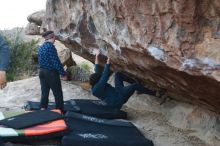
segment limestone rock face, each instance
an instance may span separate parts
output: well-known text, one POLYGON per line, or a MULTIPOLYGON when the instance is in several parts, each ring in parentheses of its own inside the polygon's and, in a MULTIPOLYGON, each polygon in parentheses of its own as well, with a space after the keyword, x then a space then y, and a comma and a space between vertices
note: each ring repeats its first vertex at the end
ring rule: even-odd
POLYGON ((220 0, 214 0, 210 1, 206 0, 202 1, 196 0, 180 0, 176 1, 168 0, 123 0, 119 1, 113 0, 85 0, 81 1, 77 0, 47 0, 46 15, 41 28, 53 30, 57 33, 58 38, 69 48, 75 53, 91 61, 94 61, 94 53, 96 49, 102 49, 103 59, 102 63, 105 63, 106 56, 110 56, 112 61, 112 67, 113 71, 123 71, 140 80, 143 84, 152 86, 154 88, 163 88, 167 89, 170 96, 178 100, 203 106, 216 112, 220 113, 220 48, 220 21, 219 17, 220 13, 220 0))
POLYGON ((69 67, 75 65, 76 65, 75 61, 73 60, 72 53, 71 51, 58 41, 57 40, 54 44, 57 50, 58 55, 61 62, 63 66, 69 67))

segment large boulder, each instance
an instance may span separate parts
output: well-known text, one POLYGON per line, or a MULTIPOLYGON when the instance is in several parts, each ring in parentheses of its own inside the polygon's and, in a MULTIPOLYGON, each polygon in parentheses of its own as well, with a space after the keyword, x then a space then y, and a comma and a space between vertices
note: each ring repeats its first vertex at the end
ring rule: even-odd
POLYGON ((57 50, 58 55, 61 62, 63 66, 66 66, 67 68, 72 66, 75 65, 76 65, 76 64, 72 56, 72 51, 71 53, 70 49, 66 48, 63 44, 58 41, 57 40, 54 44, 57 50))
POLYGON ((113 70, 123 71, 141 81, 143 84, 152 86, 154 88, 166 88, 171 98, 182 101, 187 102, 203 106, 220 114, 220 95, 219 91, 220 87, 220 49, 217 48, 220 46, 220 21, 219 17, 220 13, 220 0, 215 0, 211 1, 185 0, 171 1, 173 0, 125 0, 121 1, 109 0, 86 0, 82 1, 74 0, 47 0, 45 20, 42 25, 42 28, 50 29, 55 31, 60 41, 61 41, 75 53, 94 62, 94 51, 97 49, 102 49, 103 59, 102 63, 104 63, 107 55, 111 57, 113 70))
POLYGON ((25 28, 25 34, 28 35, 36 35, 40 34, 40 27, 34 23, 28 23, 26 27, 25 28))
POLYGON ((34 23, 39 26, 41 26, 44 18, 45 16, 45 10, 42 10, 35 12, 31 14, 27 17, 27 19, 30 23, 34 23))

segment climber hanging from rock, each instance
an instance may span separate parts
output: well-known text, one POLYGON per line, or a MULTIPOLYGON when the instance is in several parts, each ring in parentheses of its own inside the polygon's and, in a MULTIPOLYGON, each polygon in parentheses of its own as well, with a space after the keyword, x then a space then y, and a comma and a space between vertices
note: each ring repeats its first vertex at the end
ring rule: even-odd
POLYGON ((146 94, 159 97, 160 98, 166 94, 166 90, 160 90, 159 92, 151 90, 147 88, 146 88, 134 80, 128 77, 120 72, 116 72, 115 75, 115 87, 114 87, 108 83, 107 83, 109 78, 110 70, 110 65, 111 61, 109 57, 108 58, 106 63, 104 67, 104 71, 102 73, 101 71, 99 63, 101 62, 99 60, 100 56, 100 52, 99 50, 96 54, 95 61, 95 73, 91 74, 89 80, 89 82, 92 87, 92 94, 98 98, 102 100, 109 106, 120 109, 128 100, 133 94, 136 90, 138 94, 146 94), (127 86, 124 85, 123 80, 131 84, 127 86))

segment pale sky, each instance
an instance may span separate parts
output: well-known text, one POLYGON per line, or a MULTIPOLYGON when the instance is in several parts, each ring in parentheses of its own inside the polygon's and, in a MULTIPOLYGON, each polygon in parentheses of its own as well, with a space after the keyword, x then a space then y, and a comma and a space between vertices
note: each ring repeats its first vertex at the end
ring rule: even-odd
POLYGON ((46 9, 46 0, 0 0, 0 29, 10 29, 16 27, 24 27, 28 24, 27 17, 29 15, 37 11, 44 9, 46 9))

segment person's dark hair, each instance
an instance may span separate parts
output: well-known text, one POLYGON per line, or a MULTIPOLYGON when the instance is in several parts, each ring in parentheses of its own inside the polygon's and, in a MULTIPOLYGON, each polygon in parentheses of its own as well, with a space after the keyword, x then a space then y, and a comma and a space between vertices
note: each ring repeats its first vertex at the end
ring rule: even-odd
POLYGON ((101 74, 99 73, 94 73, 90 75, 89 80, 90 85, 94 86, 99 80, 101 78, 101 74))

